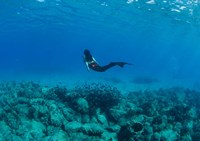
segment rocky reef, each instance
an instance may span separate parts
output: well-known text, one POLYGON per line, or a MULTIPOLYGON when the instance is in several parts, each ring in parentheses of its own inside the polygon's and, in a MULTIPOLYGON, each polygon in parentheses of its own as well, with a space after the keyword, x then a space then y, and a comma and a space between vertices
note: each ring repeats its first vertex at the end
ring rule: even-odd
POLYGON ((61 86, 51 87, 45 86, 32 82, 23 82, 19 83, 15 82, 2 82, 0 85, 0 141, 199 141, 200 137, 200 92, 179 87, 175 87, 167 89, 136 91, 129 92, 125 95, 122 95, 120 91, 115 87, 107 84, 99 83, 92 83, 80 85, 70 89, 61 86))

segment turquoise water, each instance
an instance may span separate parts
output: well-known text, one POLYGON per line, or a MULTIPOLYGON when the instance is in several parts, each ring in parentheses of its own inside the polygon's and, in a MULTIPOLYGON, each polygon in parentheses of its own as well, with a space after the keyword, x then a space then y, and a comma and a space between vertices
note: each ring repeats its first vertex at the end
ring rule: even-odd
POLYGON ((74 76, 74 80, 80 78, 84 81, 89 78, 110 77, 115 77, 129 81, 135 77, 152 77, 160 80, 160 82, 169 84, 178 82, 178 85, 188 85, 192 86, 199 83, 200 73, 200 65, 199 61, 200 57, 199 28, 200 23, 199 18, 199 1, 190 0, 190 1, 175 0, 167 1, 123 0, 116 1, 102 0, 97 1, 89 0, 74 1, 62 0, 22 0, 12 1, 2 0, 0 7, 0 62, 1 76, 2 80, 13 79, 19 80, 28 79, 52 79, 52 81, 63 78, 65 75, 74 76), (135 64, 130 67, 128 66, 123 69, 115 68, 101 74, 93 72, 88 73, 82 61, 82 53, 85 48, 89 48, 98 62, 103 65, 111 61, 126 61, 135 64))

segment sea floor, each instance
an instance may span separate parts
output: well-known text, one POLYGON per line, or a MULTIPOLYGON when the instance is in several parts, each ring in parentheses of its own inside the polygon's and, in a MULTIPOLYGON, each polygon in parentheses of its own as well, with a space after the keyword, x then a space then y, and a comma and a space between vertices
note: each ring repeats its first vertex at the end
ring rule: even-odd
POLYGON ((186 83, 190 81, 161 79, 149 77, 126 77, 106 75, 96 75, 90 73, 84 74, 77 73, 75 74, 50 74, 46 75, 42 74, 28 74, 2 75, 1 79, 0 88, 0 141, 31 141, 29 140, 43 141, 118 141, 199 141, 200 135, 200 103, 200 92, 197 85, 186 83))

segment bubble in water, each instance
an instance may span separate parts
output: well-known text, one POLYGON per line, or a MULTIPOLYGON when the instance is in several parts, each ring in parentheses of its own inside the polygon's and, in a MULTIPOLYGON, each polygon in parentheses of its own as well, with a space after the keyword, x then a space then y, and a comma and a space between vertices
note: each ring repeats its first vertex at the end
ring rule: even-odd
POLYGON ((39 2, 45 2, 45 0, 36 0, 39 2))

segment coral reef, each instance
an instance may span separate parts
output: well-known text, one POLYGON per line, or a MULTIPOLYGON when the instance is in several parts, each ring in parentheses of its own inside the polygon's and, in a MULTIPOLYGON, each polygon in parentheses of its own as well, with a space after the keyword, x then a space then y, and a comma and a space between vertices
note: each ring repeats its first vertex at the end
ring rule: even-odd
POLYGON ((100 83, 93 83, 89 84, 85 84, 81 86, 78 86, 66 96, 67 101, 69 101, 70 102, 72 107, 74 107, 75 103, 77 103, 77 99, 81 98, 88 102, 89 108, 90 113, 95 111, 98 108, 105 112, 107 111, 114 106, 115 106, 120 103, 120 99, 122 96, 120 92, 116 87, 112 87, 112 86, 100 83))
POLYGON ((194 90, 177 87, 167 89, 136 91, 130 92, 123 96, 120 91, 115 87, 107 84, 99 83, 92 83, 80 85, 70 89, 58 86, 54 87, 43 86, 33 82, 24 82, 20 83, 12 82, 2 82, 0 85, 0 141, 28 141, 32 140, 39 141, 72 141, 80 140, 95 141, 152 141, 198 141, 200 137, 200 112, 199 110, 200 92, 194 90))

